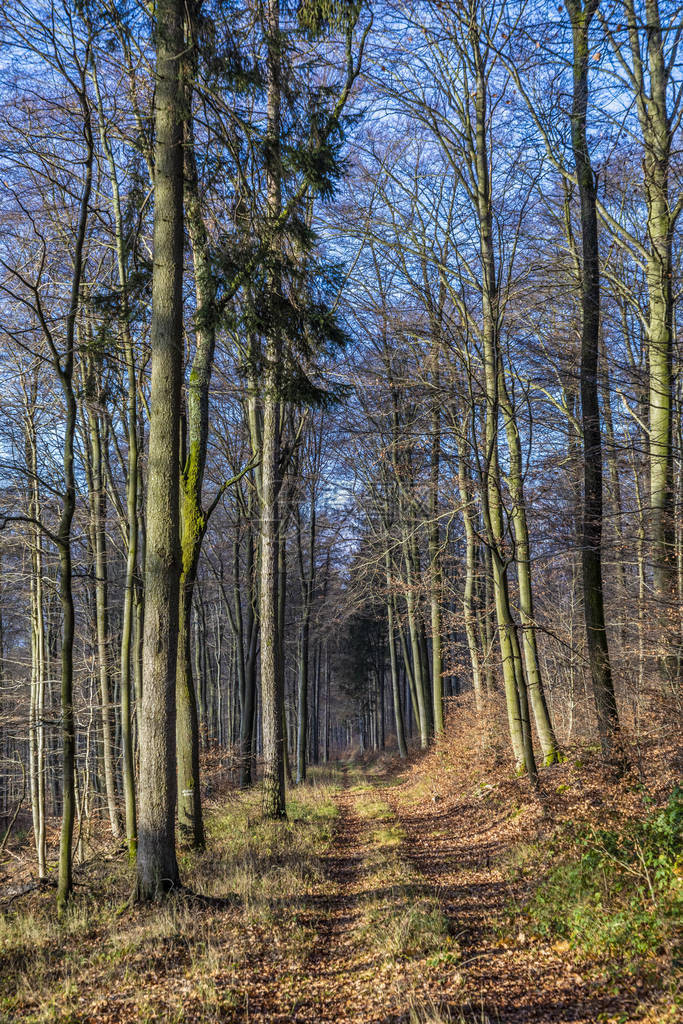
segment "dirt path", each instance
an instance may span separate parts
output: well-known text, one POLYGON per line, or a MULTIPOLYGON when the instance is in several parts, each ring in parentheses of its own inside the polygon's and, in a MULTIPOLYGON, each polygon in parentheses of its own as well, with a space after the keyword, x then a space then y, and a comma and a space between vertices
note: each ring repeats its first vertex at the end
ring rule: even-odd
POLYGON ((501 939, 499 927, 504 921, 513 894, 499 862, 506 851, 506 838, 495 813, 480 799, 463 797, 451 802, 425 802, 408 809, 390 788, 384 792, 405 832, 405 852, 437 896, 457 935, 461 951, 460 961, 451 968, 445 967, 441 979, 441 991, 436 998, 449 1002, 456 997, 461 1020, 503 1024, 594 1024, 598 1021, 622 1020, 627 1001, 622 994, 596 993, 556 946, 531 942, 521 931, 516 938, 501 939))
POLYGON ((290 1015, 271 1019, 324 1024, 394 1024, 407 1019, 390 995, 392 986, 386 968, 368 953, 363 941, 362 930, 364 905, 371 893, 364 877, 364 862, 370 846, 370 830, 367 822, 358 813, 359 796, 350 790, 347 771, 343 768, 343 790, 337 795, 338 815, 330 848, 324 859, 324 868, 328 885, 310 899, 311 923, 318 935, 314 954, 296 973, 301 992, 300 1003, 288 1011, 290 1015))
MULTIPOLYGON (((235 895, 214 904, 181 899, 154 907, 135 907, 115 919, 99 909, 111 881, 102 874, 100 895, 74 921, 66 943, 60 929, 49 931, 37 958, 37 932, 18 933, 15 956, 20 996, 0 990, 0 1024, 21 1020, 72 1024, 283 1024, 608 1024, 644 1018, 633 1014, 636 996, 604 991, 579 974, 559 945, 531 939, 505 922, 513 892, 503 862, 520 838, 511 811, 514 792, 497 802, 481 798, 482 786, 464 777, 444 783, 443 797, 431 792, 431 781, 394 766, 384 776, 371 769, 348 768, 319 791, 315 783, 292 793, 292 821, 285 823, 262 823, 256 794, 238 797, 226 810, 213 849, 195 858, 197 892, 214 882, 218 896, 235 895), (29 969, 43 987, 32 994, 24 980, 29 969)), ((34 904, 50 929, 50 920, 36 894, 34 904)))

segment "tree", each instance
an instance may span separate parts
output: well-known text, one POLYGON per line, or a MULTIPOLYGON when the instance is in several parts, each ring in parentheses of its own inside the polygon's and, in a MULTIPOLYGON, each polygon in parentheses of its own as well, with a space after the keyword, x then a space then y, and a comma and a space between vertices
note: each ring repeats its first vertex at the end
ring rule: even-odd
MULTIPOLYGON (((634 98, 643 149, 643 198, 646 210, 646 241, 643 246, 626 231, 625 241, 644 253, 648 299, 647 308, 649 493, 653 583, 660 607, 664 654, 660 661, 665 679, 675 681, 680 672, 681 621, 677 610, 674 532, 673 443, 674 381, 673 371, 674 301, 673 238, 683 207, 683 192, 676 198, 671 196, 671 166, 674 135, 683 111, 683 99, 674 79, 681 38, 681 5, 666 5, 666 19, 661 18, 659 0, 620 0, 612 18, 600 11, 602 27, 620 66, 623 85, 634 98), (625 33, 619 23, 624 16, 625 33)), ((618 236, 621 225, 615 225, 618 236)))
POLYGON ((600 277, 595 175, 591 163, 586 131, 588 98, 589 40, 590 26, 598 7, 599 0, 565 0, 572 27, 573 67, 572 145, 581 206, 582 266, 581 295, 582 324, 580 385, 584 451, 583 455, 584 487, 582 552, 584 608, 593 690, 603 753, 609 758, 613 755, 619 727, 619 722, 612 678, 604 610, 601 547, 603 506, 602 489, 602 451, 598 389, 598 366, 600 323, 600 277))
POLYGON ((143 663, 142 724, 140 739, 140 773, 141 781, 137 862, 137 897, 150 900, 177 886, 180 881, 175 848, 176 772, 175 755, 176 682, 179 594, 181 563, 179 531, 179 417, 183 353, 182 285, 183 281, 183 98, 179 81, 184 43, 183 27, 184 5, 180 0, 158 0, 157 15, 154 169, 154 254, 151 337, 152 369, 147 505, 147 539, 144 575, 145 595, 143 663))

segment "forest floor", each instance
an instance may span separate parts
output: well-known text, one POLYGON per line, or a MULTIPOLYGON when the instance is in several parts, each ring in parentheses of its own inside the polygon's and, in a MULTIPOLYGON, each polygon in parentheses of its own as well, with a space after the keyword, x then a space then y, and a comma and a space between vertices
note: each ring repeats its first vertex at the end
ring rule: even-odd
POLYGON ((0 1021, 121 1024, 125 1022, 215 1022, 355 1024, 512 1024, 556 1022, 674 1024, 682 1008, 676 985, 675 912, 680 910, 680 856, 664 891, 648 855, 649 821, 656 821, 656 845, 680 843, 679 819, 663 810, 675 780, 673 747, 659 743, 640 755, 638 771, 621 780, 604 775, 592 750, 573 750, 565 763, 544 770, 540 801, 511 773, 501 751, 460 723, 434 751, 405 765, 389 758, 314 770, 308 783, 291 791, 286 823, 262 822, 257 793, 224 792, 209 803, 207 850, 182 853, 181 872, 187 889, 158 906, 140 907, 126 901, 134 878, 122 852, 95 853, 77 872, 76 896, 65 924, 55 921, 53 889, 11 898, 17 884, 6 862, 0 869, 0 1021), (642 889, 607 885, 581 896, 577 876, 594 889, 593 867, 607 880, 605 856, 623 865, 633 849, 645 866, 642 889))

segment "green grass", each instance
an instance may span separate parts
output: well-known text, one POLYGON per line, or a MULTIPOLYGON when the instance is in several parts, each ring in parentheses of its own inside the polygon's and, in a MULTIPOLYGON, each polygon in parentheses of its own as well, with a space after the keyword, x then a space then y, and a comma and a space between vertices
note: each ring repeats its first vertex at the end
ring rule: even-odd
POLYGON ((397 823, 392 823, 380 829, 375 830, 372 835, 372 841, 377 845, 384 848, 390 847, 397 848, 401 846, 405 839, 405 832, 401 825, 397 823))
POLYGON ((431 957, 433 964, 452 963, 459 958, 458 946, 451 934, 450 924, 437 899, 425 892, 425 881, 416 867, 401 854, 406 835, 389 804, 371 795, 361 796, 356 805, 357 814, 366 821, 382 824, 370 832, 370 846, 365 856, 363 874, 367 892, 360 930, 360 938, 370 950, 388 960, 431 957))
POLYGON ((381 951, 389 959, 443 954, 448 951, 453 957, 457 958, 448 920, 436 899, 414 894, 411 884, 394 890, 393 898, 378 899, 371 902, 365 914, 363 933, 371 948, 381 951))
POLYGON ((387 802, 377 798, 360 800, 357 809, 359 817, 365 820, 384 821, 390 821, 393 817, 393 811, 391 807, 387 802))

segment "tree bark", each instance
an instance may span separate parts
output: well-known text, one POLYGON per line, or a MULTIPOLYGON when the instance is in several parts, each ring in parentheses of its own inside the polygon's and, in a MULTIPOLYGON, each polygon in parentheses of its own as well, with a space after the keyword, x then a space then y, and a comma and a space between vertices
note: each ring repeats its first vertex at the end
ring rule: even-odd
MULTIPOLYGON (((278 611, 279 500, 280 482, 280 384, 282 349, 281 333, 277 324, 272 324, 267 335, 265 350, 261 477, 261 559, 260 582, 261 680, 264 778, 263 783, 263 811, 267 818, 285 817, 283 708, 282 677, 279 664, 280 645, 278 611)), ((273 260, 270 284, 271 300, 274 305, 282 288, 278 264, 280 243, 276 225, 281 212, 280 113, 281 71, 280 48, 280 17, 279 0, 267 0, 266 14, 267 50, 267 189, 273 260)))
POLYGON ((181 556, 179 534, 179 421, 183 353, 182 310, 183 246, 183 116, 180 82, 180 64, 184 45, 183 30, 184 4, 179 0, 159 0, 157 7, 157 51, 155 104, 154 253, 151 338, 152 362, 150 434, 149 441, 143 659, 144 681, 140 746, 140 792, 137 891, 140 899, 150 900, 177 886, 180 881, 175 849, 176 762, 175 758, 176 674, 181 556))
POLYGON ((74 446, 77 415, 77 407, 73 383, 77 320, 80 307, 84 257, 92 182, 94 147, 88 102, 83 72, 78 98, 84 115, 84 133, 86 145, 85 174, 80 200, 71 285, 70 305, 66 321, 65 351, 63 357, 58 352, 49 332, 48 337, 55 367, 61 386, 66 410, 63 450, 64 489, 61 515, 56 536, 60 574, 59 593, 62 612, 61 675, 62 755, 63 774, 62 821, 60 837, 57 900, 58 915, 63 916, 73 889, 72 860, 73 831, 75 816, 75 724, 73 702, 73 651, 75 624, 72 582, 71 528, 76 502, 76 483, 74 465, 74 446))
POLYGON ((470 36, 473 52, 476 85, 475 100, 475 121, 472 156, 476 170, 476 202, 479 224, 482 283, 484 371, 486 397, 484 478, 482 482, 482 509, 492 562, 494 592, 511 743, 518 769, 525 768, 533 786, 537 784, 537 771, 529 729, 526 681, 523 673, 516 629, 510 607, 506 558, 503 546, 504 531, 500 481, 498 423, 500 410, 499 399, 499 292, 493 238, 493 219, 487 136, 487 83, 479 39, 475 30, 471 28, 470 36))
POLYGON ((601 547, 603 509, 602 450, 598 388, 598 363, 600 320, 600 282, 596 179, 591 164, 587 140, 589 29, 600 0, 565 0, 572 27, 573 55, 573 102, 571 119, 572 145, 581 205, 582 255, 582 319, 580 385, 583 434, 584 502, 583 507, 582 558, 585 620, 592 682, 600 739, 604 756, 612 757, 619 728, 619 722, 612 678, 604 612, 601 547))
POLYGON ((217 287, 211 263, 208 234, 201 207, 196 159, 192 110, 192 84, 196 71, 196 44, 194 38, 194 16, 189 13, 184 82, 186 119, 185 142, 185 198, 186 216, 193 256, 197 308, 195 318, 196 348, 191 368, 187 396, 187 451, 181 476, 181 538, 183 562, 181 585, 177 696, 178 788, 178 816, 180 831, 196 847, 202 847, 205 841, 201 800, 197 703, 192 671, 190 640, 192 599, 200 553, 207 525, 207 516, 203 508, 202 496, 209 432, 209 397, 216 340, 216 301, 217 287))

